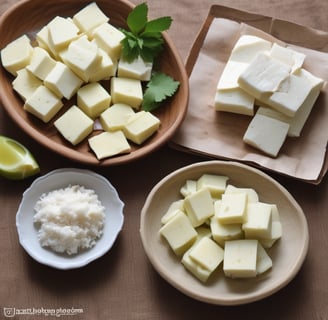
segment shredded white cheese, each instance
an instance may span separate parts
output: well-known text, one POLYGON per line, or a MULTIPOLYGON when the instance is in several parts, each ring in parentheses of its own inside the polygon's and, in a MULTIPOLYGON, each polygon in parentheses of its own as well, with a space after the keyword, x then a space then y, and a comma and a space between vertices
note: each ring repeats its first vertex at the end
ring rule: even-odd
POLYGON ((101 203, 95 191, 78 185, 73 185, 65 188, 52 191, 41 195, 34 208, 35 212, 34 219, 34 223, 39 226, 38 233, 38 238, 42 246, 50 248, 56 252, 62 253, 66 253, 70 255, 78 253, 82 249, 87 249, 93 247, 102 234, 105 221, 105 208, 101 203))

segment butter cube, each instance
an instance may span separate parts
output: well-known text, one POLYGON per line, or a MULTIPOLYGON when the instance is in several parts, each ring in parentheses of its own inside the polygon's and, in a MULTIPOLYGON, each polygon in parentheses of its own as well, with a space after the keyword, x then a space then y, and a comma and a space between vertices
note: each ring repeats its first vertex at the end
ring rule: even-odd
POLYGON ((90 36, 93 30, 98 26, 109 21, 109 19, 99 7, 96 3, 97 2, 91 2, 91 3, 87 5, 78 12, 73 16, 73 20, 80 30, 90 36))
POLYGON ((259 197, 256 191, 252 188, 246 188, 236 187, 230 184, 226 186, 225 194, 240 193, 246 193, 247 197, 247 203, 256 202, 260 201, 259 200, 259 197))
POLYGON ((28 64, 26 68, 33 74, 41 80, 44 80, 50 72, 55 66, 56 65, 56 61, 52 58, 50 57, 49 53, 45 50, 39 47, 34 47, 33 52, 30 63, 28 64))
POLYGON ((81 109, 74 105, 68 109, 65 113, 54 122, 54 124, 57 129, 65 139, 69 141, 71 144, 76 145, 79 143, 91 133, 93 129, 93 120, 88 117, 81 109))
POLYGON ((67 99, 71 99, 83 83, 82 79, 81 79, 68 67, 63 63, 58 61, 53 68, 49 73, 44 80, 44 85, 53 91, 60 98, 64 97, 67 99))
POLYGON ((179 200, 177 200, 171 203, 169 207, 165 213, 162 217, 161 219, 161 223, 164 224, 168 222, 170 218, 171 218, 176 214, 181 211, 183 212, 184 208, 183 207, 183 200, 181 199, 179 200))
POLYGON ((99 160, 116 155, 130 152, 131 148, 124 135, 122 131, 119 130, 114 132, 103 132, 88 139, 90 147, 96 155, 99 160))
POLYGON ((50 121, 57 113, 61 109, 63 105, 62 101, 56 96, 53 92, 43 85, 40 85, 34 92, 25 102, 24 109, 32 114, 46 123, 50 121))
POLYGON ((278 154, 287 136, 289 129, 289 124, 285 122, 257 113, 256 114, 251 121, 243 137, 243 141, 248 144, 273 157, 277 157, 278 154))
POLYGON ((110 90, 112 98, 113 103, 123 103, 127 104, 136 109, 139 108, 143 100, 143 95, 142 88, 140 80, 120 77, 112 77, 110 84, 110 90))
POLYGON ((20 96, 23 100, 24 101, 26 101, 35 91, 38 87, 42 85, 42 81, 36 77, 25 68, 23 69, 19 70, 18 69, 16 78, 12 81, 13 88, 20 96))
POLYGON ((257 260, 256 268, 257 274, 261 274, 272 268, 272 260, 263 247, 260 243, 258 243, 257 260))
POLYGON ((187 179, 185 183, 180 189, 180 194, 184 197, 186 197, 191 194, 197 191, 197 182, 198 181, 194 180, 187 179))
POLYGON ((290 67, 282 63, 277 60, 272 58, 268 55, 263 53, 259 53, 252 61, 249 65, 240 76, 238 79, 238 83, 240 87, 253 96, 258 99, 261 100, 270 94, 276 91, 283 80, 285 80, 289 75, 290 71, 290 67))
POLYGON ((127 123, 130 116, 134 114, 135 113, 133 109, 128 105, 120 103, 116 103, 118 104, 114 104, 101 113, 99 119, 102 126, 104 130, 109 131, 122 130, 127 123))
POLYGON ((94 119, 96 118, 105 110, 110 106, 111 98, 110 94, 104 89, 100 83, 96 82, 87 84, 80 88, 77 92, 77 105, 89 116, 94 119))
POLYGON ((184 200, 184 207, 187 214, 193 226, 196 227, 201 225, 209 218, 214 215, 214 204, 209 189, 204 188, 188 196, 184 200))
POLYGON ((220 246, 208 237, 204 237, 196 243, 192 248, 189 255, 193 260, 204 268, 208 270, 212 273, 219 265, 223 261, 224 251, 220 246))
POLYGON ((225 191, 226 185, 227 180, 228 182, 228 178, 229 177, 220 175, 212 174, 203 174, 197 181, 197 190, 203 189, 204 188, 208 188, 212 196, 217 198, 221 196, 221 194, 225 191))
POLYGON ((271 232, 272 216, 271 218, 272 205, 260 202, 255 203, 249 203, 247 206, 246 217, 246 221, 243 223, 242 228, 245 234, 245 238, 251 238, 256 239, 269 237, 271 232))
POLYGON ((53 48, 55 52, 59 52, 69 45, 68 44, 79 36, 79 29, 73 22, 70 18, 66 18, 58 16, 55 16, 48 24, 49 42, 51 43, 51 47, 53 48))
POLYGON ((93 30, 92 35, 93 40, 97 44, 99 48, 103 49, 112 59, 113 61, 117 61, 121 55, 122 46, 121 42, 126 36, 118 29, 112 25, 108 23, 103 23, 93 30))
POLYGON ((115 75, 116 73, 117 65, 115 64, 107 53, 101 49, 98 49, 98 52, 101 58, 97 65, 94 66, 94 70, 90 73, 89 81, 92 82, 96 82, 102 80, 106 80, 115 75))
POLYGON ((32 56, 33 50, 30 40, 26 35, 22 35, 22 36, 14 40, 5 46, 1 51, 1 59, 3 67, 9 72, 16 77, 18 70, 25 68, 30 62, 32 56))
POLYGON ((135 143, 140 145, 146 140, 152 136, 158 129, 160 125, 160 119, 153 115, 152 113, 144 111, 140 111, 130 116, 127 123, 124 127, 123 131, 127 138, 135 143))
POLYGON ((118 63, 118 77, 124 77, 136 79, 143 81, 149 81, 151 77, 152 65, 154 65, 150 62, 145 62, 140 56, 131 62, 129 62, 121 58, 118 63))
POLYGON ((167 241, 174 252, 177 256, 181 256, 185 251, 189 249, 196 239, 197 237, 197 233, 187 216, 183 212, 179 212, 173 217, 164 225, 160 229, 160 233, 167 241))
POLYGON ((258 244, 258 240, 245 239, 247 240, 238 240, 226 241, 225 246, 224 252, 223 269, 225 275, 232 278, 244 278, 255 277, 257 274, 257 260, 258 244))
POLYGON ((222 200, 219 206, 214 208, 216 209, 215 214, 218 219, 220 223, 224 224, 239 223, 243 223, 245 219, 245 215, 247 202, 247 197, 246 193, 237 193, 233 194, 222 194, 222 200))

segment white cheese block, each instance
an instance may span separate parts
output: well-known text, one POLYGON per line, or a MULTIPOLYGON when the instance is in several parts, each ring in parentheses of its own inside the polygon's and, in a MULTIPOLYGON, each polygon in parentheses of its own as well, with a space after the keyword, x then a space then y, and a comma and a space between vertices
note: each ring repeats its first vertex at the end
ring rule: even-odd
POLYGON ((263 247, 260 243, 258 243, 257 260, 256 268, 257 274, 261 274, 272 268, 273 262, 272 264, 272 260, 263 247))
POLYGON ((261 100, 269 94, 277 90, 281 82, 289 76, 290 71, 290 67, 282 63, 277 60, 272 58, 268 55, 263 53, 259 53, 253 60, 250 64, 239 77, 238 82, 239 86, 247 92, 252 95, 256 98, 261 100))
POLYGON ((223 175, 209 174, 203 174, 197 181, 197 190, 201 190, 201 189, 205 188, 209 189, 210 192, 212 197, 219 198, 224 191, 225 191, 226 185, 227 182, 229 178, 228 177, 223 175))
POLYGON ((73 97, 83 83, 82 79, 77 76, 70 68, 63 63, 58 61, 49 73, 44 80, 44 85, 53 91, 59 97, 69 99, 73 97))
POLYGON ((94 68, 90 74, 89 79, 90 82, 97 82, 102 80, 106 80, 115 75, 116 73, 117 68, 117 64, 113 62, 109 55, 103 50, 98 48, 98 54, 99 54, 101 58, 98 62, 99 63, 94 66, 94 68))
POLYGON ((77 104, 87 115, 93 119, 97 118, 97 117, 109 107, 111 102, 111 98, 110 94, 106 91, 100 83, 96 82, 92 82, 85 85, 80 88, 77 92, 77 104))
POLYGON ((272 223, 270 235, 268 238, 263 238, 259 239, 260 243, 264 246, 262 247, 268 248, 272 247, 273 244, 282 237, 282 225, 280 221, 272 221, 272 223))
POLYGON ((214 204, 209 189, 203 188, 188 196, 184 200, 184 207, 187 214, 193 226, 196 227, 201 225, 209 218, 214 215, 214 204))
POLYGON ((223 270, 225 275, 232 278, 244 278, 255 277, 257 274, 257 260, 258 244, 258 240, 252 240, 236 240, 226 241, 224 251, 223 270))
POLYGON ((219 206, 214 208, 216 208, 215 215, 218 219, 220 223, 224 224, 239 223, 244 223, 247 201, 247 197, 246 193, 234 193, 230 194, 222 194, 222 200, 219 206))
POLYGON ((16 77, 18 70, 22 69, 27 66, 30 62, 33 52, 33 48, 30 40, 26 35, 22 35, 22 36, 14 40, 5 46, 1 51, 1 59, 3 67, 9 72, 16 77))
POLYGON ((96 155, 98 160, 99 160, 116 155, 131 152, 131 148, 122 131, 118 130, 114 132, 103 132, 92 137, 88 139, 88 142, 90 147, 96 155))
POLYGON ((167 241, 171 248, 175 253, 176 255, 180 256, 185 253, 185 251, 189 249, 196 239, 197 237, 197 233, 187 216, 183 212, 179 212, 173 217, 164 225, 160 229, 160 233, 167 241))
POLYGON ((42 85, 42 81, 38 78, 36 77, 25 68, 20 70, 19 71, 18 69, 16 78, 13 80, 12 84, 13 88, 20 96, 23 100, 25 102, 35 91, 38 87, 42 85))
POLYGON ((180 194, 184 197, 186 197, 197 191, 197 181, 195 180, 187 179, 185 183, 180 189, 180 194))
POLYGON ((217 84, 217 90, 223 90, 239 88, 238 79, 239 77, 248 66, 249 62, 247 63, 230 60, 228 60, 217 84))
POLYGON ((244 142, 273 157, 277 156, 287 136, 289 128, 289 124, 285 122, 257 113, 253 118, 250 123, 244 135, 243 140, 244 142))
POLYGON ((120 77, 124 77, 136 79, 143 81, 149 81, 151 77, 151 73, 153 64, 150 62, 145 62, 140 56, 131 62, 126 61, 122 58, 119 60, 118 65, 117 75, 120 77))
POLYGON ((43 26, 41 29, 36 35, 36 40, 39 47, 44 49, 50 54, 52 58, 59 59, 59 56, 50 39, 48 25, 43 26))
POLYGON ((247 197, 247 203, 252 203, 257 202, 259 201, 259 197, 257 191, 252 188, 246 188, 236 187, 230 184, 228 184, 225 191, 225 194, 238 193, 246 193, 247 197))
POLYGON ((56 114, 62 108, 63 104, 59 97, 55 95, 52 91, 43 85, 40 85, 34 92, 25 102, 24 106, 24 110, 29 112, 46 123, 50 121, 56 114))
POLYGON ((181 199, 179 200, 177 200, 171 203, 169 207, 162 217, 161 219, 161 223, 164 224, 168 222, 170 218, 171 218, 176 214, 181 211, 183 212, 184 208, 183 207, 183 200, 181 199))
POLYGON ((91 3, 82 8, 82 9, 73 16, 73 20, 80 30, 90 36, 93 30, 100 25, 109 21, 109 19, 99 7, 96 3, 97 2, 91 2, 91 3))
POLYGON ((72 144, 76 145, 88 136, 93 130, 93 120, 86 115, 81 109, 74 105, 68 109, 65 113, 54 122, 54 125, 64 138, 72 144))
POLYGON ((112 105, 100 114, 99 120, 104 130, 109 131, 122 130, 127 123, 130 116, 134 114, 135 113, 133 109, 133 108, 128 105, 119 103, 112 105))

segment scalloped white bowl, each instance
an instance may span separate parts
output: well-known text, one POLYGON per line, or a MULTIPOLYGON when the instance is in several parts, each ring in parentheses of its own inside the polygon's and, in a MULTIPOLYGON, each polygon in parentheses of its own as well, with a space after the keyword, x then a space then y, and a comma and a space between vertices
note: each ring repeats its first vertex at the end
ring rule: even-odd
POLYGON ((32 258, 42 264, 59 269, 72 269, 82 267, 99 258, 109 251, 113 245, 123 226, 124 220, 123 210, 124 204, 120 199, 116 190, 106 178, 92 171, 81 169, 65 168, 52 171, 47 174, 36 179, 24 193, 16 217, 16 223, 20 244, 32 258), (37 235, 37 230, 33 222, 34 208, 37 201, 43 193, 47 193, 54 190, 67 187, 67 185, 78 184, 87 188, 95 190, 98 197, 105 209, 106 218, 103 233, 92 248, 71 256, 57 253, 40 245, 37 235))

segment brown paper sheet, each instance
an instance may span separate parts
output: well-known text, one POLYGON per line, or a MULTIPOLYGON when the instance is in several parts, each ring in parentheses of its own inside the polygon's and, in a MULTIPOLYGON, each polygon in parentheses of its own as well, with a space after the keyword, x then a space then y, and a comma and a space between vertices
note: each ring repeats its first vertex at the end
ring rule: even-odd
POLYGON ((326 147, 328 139, 328 87, 326 83, 304 127, 300 138, 287 138, 277 158, 268 157, 257 150, 243 143, 242 138, 251 118, 247 116, 219 112, 214 109, 214 99, 217 83, 237 39, 243 34, 253 34, 278 43, 285 44, 298 51, 306 54, 304 68, 327 81, 328 77, 328 32, 319 31, 289 22, 221 6, 215 5, 210 8, 209 14, 198 35, 192 48, 186 64, 187 71, 190 77, 190 96, 188 112, 181 127, 171 141, 172 147, 188 152, 197 153, 214 158, 229 159, 243 162, 314 184, 319 184, 327 171, 327 162, 326 147))

